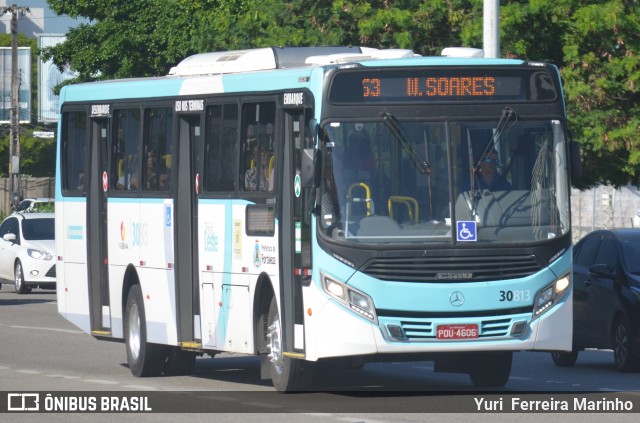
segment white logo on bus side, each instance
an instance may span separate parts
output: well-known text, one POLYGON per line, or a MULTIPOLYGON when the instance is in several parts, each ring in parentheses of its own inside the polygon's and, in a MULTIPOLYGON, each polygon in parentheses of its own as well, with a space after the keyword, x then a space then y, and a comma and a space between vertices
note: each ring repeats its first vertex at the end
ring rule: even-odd
POLYGON ((301 193, 301 179, 299 174, 296 174, 294 180, 294 191, 296 198, 300 197, 301 193))
POLYGON ((175 111, 178 112, 201 111, 204 110, 204 100, 177 100, 175 103, 175 111))
POLYGON ((294 105, 299 106, 304 104, 304 94, 302 93, 284 93, 283 101, 284 105, 294 105))

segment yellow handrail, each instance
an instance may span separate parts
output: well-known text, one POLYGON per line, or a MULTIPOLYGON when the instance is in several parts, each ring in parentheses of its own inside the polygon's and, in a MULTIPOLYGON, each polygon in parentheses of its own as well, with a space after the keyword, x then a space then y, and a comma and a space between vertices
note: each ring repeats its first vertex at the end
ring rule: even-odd
POLYGON ((275 164, 275 155, 272 155, 269 161, 269 168, 268 166, 269 171, 268 175, 271 175, 275 164))
POLYGON ((371 191, 368 185, 362 182, 358 182, 353 184, 348 188, 347 192, 347 196, 348 202, 347 206, 350 210, 351 201, 356 202, 361 201, 364 199, 358 198, 352 198, 351 194, 353 189, 360 187, 364 188, 366 197, 365 197, 364 201, 366 202, 367 216, 372 216, 371 195, 371 191))
POLYGON ((419 218, 419 206, 417 201, 413 197, 405 196, 390 196, 388 202, 389 217, 393 218, 393 203, 397 203, 404 204, 408 208, 409 219, 413 219, 417 225, 419 218))

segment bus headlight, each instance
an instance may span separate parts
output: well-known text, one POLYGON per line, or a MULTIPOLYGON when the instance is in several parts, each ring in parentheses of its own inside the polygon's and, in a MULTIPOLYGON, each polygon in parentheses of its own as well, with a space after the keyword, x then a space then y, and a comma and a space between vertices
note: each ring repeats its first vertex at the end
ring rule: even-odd
POLYGON ((377 318, 372 298, 358 290, 332 278, 321 272, 322 286, 326 293, 335 299, 343 305, 359 315, 368 319, 377 324, 377 318))
POLYGON ((533 319, 535 319, 539 317, 560 301, 568 291, 571 284, 570 275, 566 275, 540 290, 536 295, 534 300, 533 319))

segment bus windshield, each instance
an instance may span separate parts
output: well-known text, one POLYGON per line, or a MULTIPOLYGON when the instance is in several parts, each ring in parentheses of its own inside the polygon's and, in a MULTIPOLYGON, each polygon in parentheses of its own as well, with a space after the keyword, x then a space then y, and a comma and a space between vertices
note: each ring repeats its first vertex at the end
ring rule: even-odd
POLYGON ((485 243, 510 243, 545 240, 561 236, 569 231, 569 190, 563 125, 559 120, 526 120, 509 110, 509 114, 485 120, 403 121, 385 111, 378 121, 358 122, 327 121, 321 126, 323 157, 320 212, 318 216, 321 232, 336 241, 373 244, 442 243, 480 242, 485 243))

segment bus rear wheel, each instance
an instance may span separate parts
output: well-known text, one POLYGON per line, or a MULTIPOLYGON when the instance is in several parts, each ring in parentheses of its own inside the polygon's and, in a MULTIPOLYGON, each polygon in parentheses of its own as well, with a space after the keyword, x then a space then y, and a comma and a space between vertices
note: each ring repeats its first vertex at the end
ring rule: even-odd
POLYGON ((469 373, 470 378, 475 387, 484 388, 497 388, 505 386, 510 376, 512 366, 513 352, 491 352, 489 353, 481 353, 476 356, 469 373))
POLYGON ((137 377, 155 376, 160 374, 164 366, 165 356, 162 346, 153 344, 147 342, 145 310, 141 289, 139 285, 133 285, 129 292, 126 303, 124 321, 126 351, 129 367, 133 375, 137 377))
POLYGON ((303 391, 308 390, 311 381, 314 365, 314 363, 302 360, 293 359, 284 355, 282 340, 282 327, 277 305, 275 298, 272 298, 268 315, 268 327, 266 336, 269 364, 270 362, 270 374, 273 384, 277 391, 282 392, 303 391))

